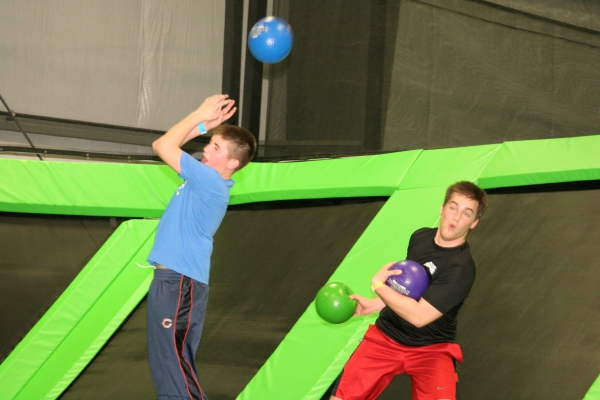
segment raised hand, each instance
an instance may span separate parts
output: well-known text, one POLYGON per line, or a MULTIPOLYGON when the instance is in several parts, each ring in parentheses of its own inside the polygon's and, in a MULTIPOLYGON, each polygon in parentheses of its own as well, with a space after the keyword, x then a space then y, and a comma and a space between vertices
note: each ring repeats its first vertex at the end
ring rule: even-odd
POLYGON ((232 116, 236 112, 237 108, 233 107, 235 103, 233 99, 228 99, 228 95, 215 95, 206 99, 200 107, 196 111, 198 117, 204 125, 207 130, 213 129, 232 116))

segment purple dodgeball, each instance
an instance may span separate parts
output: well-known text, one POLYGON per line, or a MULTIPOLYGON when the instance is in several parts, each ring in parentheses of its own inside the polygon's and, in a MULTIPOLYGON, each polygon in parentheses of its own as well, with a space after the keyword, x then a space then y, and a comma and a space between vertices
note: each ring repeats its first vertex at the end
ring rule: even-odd
POLYGON ((407 260, 398 262, 391 266, 390 270, 395 269, 393 270, 401 269, 403 274, 390 276, 386 281, 385 284, 398 292, 414 299, 418 301, 429 286, 429 277, 423 266, 416 262, 411 260, 407 260))

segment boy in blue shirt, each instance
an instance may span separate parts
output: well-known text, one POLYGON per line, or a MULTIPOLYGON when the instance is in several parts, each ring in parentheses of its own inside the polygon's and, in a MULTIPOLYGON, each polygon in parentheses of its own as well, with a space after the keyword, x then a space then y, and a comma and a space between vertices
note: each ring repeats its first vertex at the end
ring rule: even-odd
POLYGON ((154 244, 147 261, 156 267, 148 296, 147 327, 150 370, 159 399, 207 399, 199 383, 194 358, 200 341, 207 303, 210 262, 213 244, 213 237, 225 214, 229 200, 229 192, 234 183, 230 176, 250 162, 256 150, 256 141, 251 133, 240 127, 220 124, 235 113, 234 101, 229 99, 227 95, 215 95, 206 99, 199 108, 186 117, 153 143, 153 148, 163 161, 176 171, 184 181, 172 197, 157 228, 154 244), (210 143, 205 147, 202 160, 198 161, 180 149, 185 143, 210 129, 214 129, 210 143))

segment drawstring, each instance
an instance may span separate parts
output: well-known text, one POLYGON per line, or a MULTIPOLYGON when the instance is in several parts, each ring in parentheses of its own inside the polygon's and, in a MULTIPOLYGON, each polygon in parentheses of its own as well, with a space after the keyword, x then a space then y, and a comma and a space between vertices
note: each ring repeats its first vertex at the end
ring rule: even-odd
POLYGON ((156 269, 156 267, 152 265, 145 266, 140 264, 136 262, 136 265, 141 268, 152 268, 156 269))

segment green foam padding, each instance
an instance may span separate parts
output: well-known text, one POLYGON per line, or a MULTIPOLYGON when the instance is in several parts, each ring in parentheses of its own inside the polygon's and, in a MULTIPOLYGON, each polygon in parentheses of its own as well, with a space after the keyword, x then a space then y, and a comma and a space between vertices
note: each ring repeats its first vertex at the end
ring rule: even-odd
POLYGON ((146 258, 152 245, 158 220, 133 220, 122 223, 47 312, 0 366, 0 379, 3 399, 28 399, 57 398, 80 373, 145 296, 152 278, 151 269, 137 267, 136 262, 146 266, 146 258))
POLYGON ((505 142, 478 178, 479 183, 485 188, 496 188, 577 181, 596 180, 600 179, 599 157, 600 141, 600 136, 586 136, 573 138, 510 142, 505 142))
POLYGON ((180 184, 181 180, 169 166, 160 165, 111 164, 37 161, 7 159, 0 158, 0 211, 26 213, 75 215, 86 216, 135 217, 160 217, 172 194, 172 188, 180 184))
MULTIPOLYGON (((420 226, 435 226, 445 187, 456 180, 471 180, 486 188, 600 179, 600 159, 595 156, 600 148, 600 136, 576 138, 526 141, 451 149, 420 150, 361 157, 288 163, 252 163, 232 178, 237 182, 232 191, 231 204, 266 201, 341 197, 392 196, 349 253, 329 281, 345 281, 356 293, 369 294, 368 281, 377 268, 389 261, 401 259, 410 233, 420 226)), ((159 217, 181 179, 167 166, 149 165, 62 163, 0 159, 0 211, 103 216, 159 217)), ((55 398, 64 390, 110 336, 119 323, 146 293, 151 273, 138 268, 121 270, 123 263, 119 261, 107 269, 116 268, 110 274, 135 274, 145 276, 139 284, 126 284, 118 278, 101 293, 91 290, 86 298, 88 303, 110 304, 112 318, 93 306, 81 315, 80 300, 70 292, 85 292, 87 267, 0 367, 0 386, 10 389, 8 398, 55 398), (60 327, 52 336, 43 328, 50 322, 60 327), (128 299, 112 288, 123 290, 119 285, 124 285, 132 294, 128 299), (57 313, 55 308, 79 310, 80 314, 57 313), (52 350, 44 346, 45 339, 54 344, 52 350), (97 323, 89 320, 92 316, 99 319, 97 323)), ((338 326, 324 326, 311 304, 277 349, 240 395, 240 399, 286 398, 319 399, 349 356, 373 317, 356 318, 338 326)), ((132 221, 131 226, 146 232, 137 238, 134 234, 125 251, 134 251, 132 258, 143 264, 149 251, 157 221, 132 221)), ((596 380, 585 400, 600 400, 600 383, 596 380)), ((118 229, 107 243, 118 242, 118 229)), ((102 248, 93 259, 102 256, 102 248)))
POLYGON ((481 173, 494 158, 501 145, 486 145, 482 146, 478 146, 459 148, 428 150, 422 152, 414 163, 409 171, 402 179, 399 186, 400 189, 420 188, 425 187, 446 186, 459 180, 477 181, 481 173))
POLYGON ((288 163, 252 163, 232 178, 237 182, 231 192, 230 204, 283 200, 377 196, 389 196, 397 188, 400 181, 420 154, 421 150, 370 156, 288 163))
POLYGON ((600 399, 600 376, 599 376, 592 385, 586 394, 586 395, 583 400, 596 400, 600 399))
MULTIPOLYGON (((0 211, 47 214, 123 217, 160 217, 174 190, 182 181, 172 169, 163 165, 105 164, 61 162, 43 162, 0 158, 0 211)), ((238 183, 232 188, 230 204, 267 201, 315 198, 358 197, 369 196, 388 196, 396 189, 401 178, 422 151, 416 151, 339 159, 289 163, 253 163, 232 177, 238 183)))

